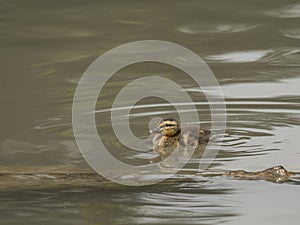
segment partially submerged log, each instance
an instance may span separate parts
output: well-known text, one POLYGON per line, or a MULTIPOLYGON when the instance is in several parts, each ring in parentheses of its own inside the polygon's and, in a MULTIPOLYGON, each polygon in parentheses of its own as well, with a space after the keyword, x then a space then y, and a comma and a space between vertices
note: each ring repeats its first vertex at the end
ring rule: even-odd
POLYGON ((249 172, 242 170, 238 170, 228 171, 227 170, 226 175, 239 179, 244 180, 263 180, 272 182, 277 183, 281 183, 285 182, 289 180, 290 176, 295 174, 297 173, 290 172, 286 170, 283 166, 275 166, 262 171, 253 172, 249 172))
MULTIPOLYGON (((81 168, 29 168, 25 169, 20 167, 13 171, 8 167, 6 168, 0 168, 0 190, 32 190, 66 188, 93 188, 110 189, 122 187, 122 185, 115 183, 104 178, 90 169, 88 168, 83 169, 81 168)), ((281 183, 289 181, 290 177, 295 175, 299 175, 299 173, 291 172, 287 171, 283 166, 275 166, 262 171, 253 172, 249 172, 242 170, 236 170, 214 173, 204 172, 206 173, 188 174, 186 173, 179 176, 175 176, 162 182, 164 185, 169 184, 176 184, 186 182, 198 182, 193 178, 206 177, 210 177, 227 176, 235 179, 248 180, 263 180, 277 183, 281 183)))

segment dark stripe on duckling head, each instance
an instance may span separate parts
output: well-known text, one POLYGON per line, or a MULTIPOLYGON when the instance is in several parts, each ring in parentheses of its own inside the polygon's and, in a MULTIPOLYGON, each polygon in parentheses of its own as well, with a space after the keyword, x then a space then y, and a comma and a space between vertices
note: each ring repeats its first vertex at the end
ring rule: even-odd
POLYGON ((160 129, 161 128, 166 127, 173 127, 171 126, 177 127, 178 125, 177 121, 173 119, 166 119, 162 120, 159 124, 160 129))
POLYGON ((177 127, 177 124, 174 124, 166 123, 164 124, 160 124, 159 126, 160 128, 169 127, 177 127))

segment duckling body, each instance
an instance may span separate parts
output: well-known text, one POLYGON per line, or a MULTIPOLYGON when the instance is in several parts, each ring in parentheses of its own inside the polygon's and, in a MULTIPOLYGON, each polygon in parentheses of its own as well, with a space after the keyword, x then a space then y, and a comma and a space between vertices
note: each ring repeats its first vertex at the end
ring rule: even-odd
POLYGON ((209 130, 197 129, 190 127, 185 127, 182 129, 178 122, 173 119, 164 119, 159 122, 158 127, 151 131, 150 132, 155 135, 153 139, 154 151, 158 153, 163 161, 164 159, 172 153, 176 147, 182 147, 191 146, 196 148, 209 142, 211 132, 209 130))
POLYGON ((175 149, 180 146, 180 134, 178 134, 174 136, 167 136, 160 134, 158 135, 156 135, 153 140, 154 148, 153 150, 160 155, 161 159, 163 159, 169 156, 174 150, 175 149))

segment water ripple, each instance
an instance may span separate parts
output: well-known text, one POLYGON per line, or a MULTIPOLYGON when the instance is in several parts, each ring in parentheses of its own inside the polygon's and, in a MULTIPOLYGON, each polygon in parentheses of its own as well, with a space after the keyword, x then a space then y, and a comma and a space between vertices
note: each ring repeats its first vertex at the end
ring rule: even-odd
POLYGON ((300 53, 300 49, 298 48, 287 48, 285 49, 281 49, 275 50, 270 54, 266 57, 262 59, 263 62, 267 62, 268 64, 273 65, 288 67, 299 67, 300 53))
POLYGON ((258 25, 235 24, 225 24, 209 25, 192 24, 188 25, 180 26, 176 29, 183 33, 195 35, 195 34, 212 33, 236 33, 246 31, 250 29, 256 28, 258 25))
POLYGON ((272 52, 274 51, 272 50, 250 50, 246 51, 239 51, 231 52, 215 55, 213 55, 205 57, 206 59, 214 61, 218 61, 234 63, 245 63, 258 61, 265 57, 272 52))
POLYGON ((299 18, 300 16, 300 4, 292 4, 294 5, 289 5, 285 6, 280 9, 271 10, 266 12, 265 14, 270 16, 284 18, 299 18))
POLYGON ((300 29, 285 29, 287 30, 283 30, 282 32, 285 37, 287 37, 295 39, 300 39, 300 29))
MULTIPOLYGON (((136 196, 138 201, 142 203, 142 206, 137 208, 135 212, 138 216, 134 219, 138 224, 159 223, 161 224, 165 222, 175 224, 199 224, 199 222, 206 220, 208 216, 211 217, 212 224, 216 224, 221 217, 233 216, 230 214, 231 209, 235 204, 225 197, 217 194, 218 190, 214 190, 210 195, 207 189, 203 194, 199 193, 166 192, 162 193, 143 193, 136 196)), ((222 194, 227 193, 220 190, 222 194)))

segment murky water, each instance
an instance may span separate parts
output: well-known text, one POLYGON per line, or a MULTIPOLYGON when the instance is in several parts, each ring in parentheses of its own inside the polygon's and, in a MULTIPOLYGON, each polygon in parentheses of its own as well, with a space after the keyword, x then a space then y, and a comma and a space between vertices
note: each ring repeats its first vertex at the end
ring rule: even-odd
MULTIPOLYGON (((112 2, 76 1, 14 1, 2 0, 0 6, 0 52, 1 66, 0 99, 1 103, 0 156, 0 168, 60 167, 87 168, 76 146, 72 131, 71 118, 72 100, 77 83, 85 70, 99 55, 121 44, 137 40, 154 39, 176 42, 192 50, 206 61, 216 76, 223 89, 227 104, 228 122, 224 144, 212 166, 215 170, 242 169, 253 171, 263 169, 276 165, 282 165, 291 171, 300 171, 299 135, 300 131, 300 29, 300 4, 296 1, 194 1, 116 1, 112 2)), ((134 188, 125 187, 110 190, 105 188, 32 191, 0 191, 0 224, 231 224, 299 224, 300 195, 299 182, 291 182, 279 185, 262 181, 239 181, 222 177, 206 177, 195 183, 183 183, 134 188)), ((111 104, 118 91, 129 82, 139 77, 155 75, 174 79, 190 92, 191 96, 200 98, 197 108, 203 125, 209 126, 209 106, 193 84, 187 81, 184 73, 168 66, 151 63, 143 63, 125 68, 117 73, 103 91, 104 100, 97 105, 96 114, 98 129, 104 131, 103 140, 118 159, 133 164, 145 164, 154 153, 132 151, 121 146, 112 135, 109 118, 111 104)), ((173 108, 165 105, 160 99, 146 99, 139 103, 142 107, 133 109, 130 117, 133 131, 137 136, 144 137, 148 135, 149 121, 155 116, 177 116, 173 108)))

